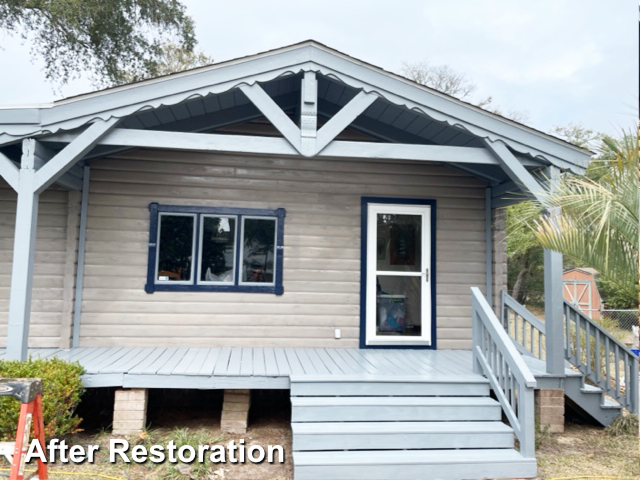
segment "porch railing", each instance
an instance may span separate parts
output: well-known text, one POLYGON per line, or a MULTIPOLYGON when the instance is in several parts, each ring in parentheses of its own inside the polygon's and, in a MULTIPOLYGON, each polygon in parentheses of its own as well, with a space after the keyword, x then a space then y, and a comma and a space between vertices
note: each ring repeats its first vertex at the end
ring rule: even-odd
MULTIPOLYGON (((565 301, 563 318, 564 326, 564 358, 579 370, 592 383, 600 388, 632 413, 638 413, 639 406, 638 397, 638 358, 619 341, 603 328, 571 304, 565 301)), ((502 292, 501 312, 503 328, 521 353, 533 356, 542 360, 546 360, 545 331, 545 324, 505 292, 502 292)))
POLYGON ((473 370, 487 377, 496 396, 520 443, 520 451, 523 456, 531 458, 535 457, 534 390, 536 386, 536 380, 483 295, 477 287, 472 287, 473 350, 473 370))
POLYGON ((501 293, 501 320, 504 328, 515 343, 516 346, 521 353, 532 356, 541 360, 546 360, 546 351, 545 344, 546 340, 544 323, 503 290, 501 293))
POLYGON ((632 413, 638 413, 638 358, 619 341, 595 322, 570 303, 564 301, 565 358, 581 372, 585 375, 588 380, 612 397, 632 413))

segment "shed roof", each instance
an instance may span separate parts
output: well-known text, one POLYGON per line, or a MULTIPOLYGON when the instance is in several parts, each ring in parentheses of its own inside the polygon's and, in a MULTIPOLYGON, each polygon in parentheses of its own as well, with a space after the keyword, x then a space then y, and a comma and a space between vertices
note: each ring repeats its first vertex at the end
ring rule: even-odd
POLYGON ((590 152, 552 136, 419 84, 309 39, 304 42, 249 56, 186 71, 67 98, 51 103, 32 106, 0 108, 0 146, 10 144, 29 136, 40 136, 81 127, 97 119, 126 118, 125 122, 146 127, 145 123, 168 125, 203 114, 244 106, 254 108, 237 87, 261 83, 268 93, 281 101, 283 109, 290 100, 287 95, 299 92, 299 82, 295 81, 307 70, 318 73, 320 107, 328 118, 360 91, 376 93, 379 97, 359 119, 361 129, 367 132, 367 123, 374 130, 381 125, 395 133, 394 138, 404 137, 403 142, 477 146, 484 139, 501 140, 515 152, 576 173, 584 173, 590 157, 590 152))
POLYGON ((563 274, 565 274, 576 271, 582 272, 590 275, 595 276, 594 277, 599 275, 599 272, 595 269, 587 267, 576 267, 578 268, 574 268, 566 270, 563 274))

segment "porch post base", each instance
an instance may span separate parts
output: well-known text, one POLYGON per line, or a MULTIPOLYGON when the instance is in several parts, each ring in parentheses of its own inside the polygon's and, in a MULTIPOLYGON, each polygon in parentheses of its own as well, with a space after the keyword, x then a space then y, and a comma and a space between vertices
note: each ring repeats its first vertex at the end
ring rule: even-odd
POLYGON ((146 418, 148 398, 148 389, 123 389, 115 391, 115 398, 113 424, 113 433, 124 435, 135 435, 143 432, 146 425, 146 418))
POLYGON ((549 433, 563 433, 565 429, 565 398, 563 389, 543 389, 535 391, 535 413, 537 421, 541 428, 548 428, 549 433))
POLYGON ((223 406, 221 420, 221 430, 224 432, 238 434, 246 434, 248 423, 248 417, 250 405, 250 390, 225 389, 224 392, 223 406))

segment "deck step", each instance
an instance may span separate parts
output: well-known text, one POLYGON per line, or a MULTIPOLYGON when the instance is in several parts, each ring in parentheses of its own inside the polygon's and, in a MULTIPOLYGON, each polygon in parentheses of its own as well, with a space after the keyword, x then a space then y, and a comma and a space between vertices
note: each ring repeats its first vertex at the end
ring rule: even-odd
POLYGON ((476 478, 494 478, 535 477, 537 473, 536 460, 532 458, 526 458, 513 449, 469 449, 467 450, 421 450, 379 451, 311 452, 293 452, 295 480, 339 479, 362 480, 408 480, 421 479, 458 480, 476 478))
POLYGON ((496 421, 501 419, 501 408, 498 402, 488 397, 292 397, 292 422, 355 422, 378 421, 496 421))
POLYGON ((292 423, 294 451, 364 450, 436 449, 477 448, 514 448, 514 432, 510 427, 499 421, 493 422, 358 422, 292 423))
POLYGON ((606 396, 601 388, 584 383, 583 378, 576 377, 565 379, 564 386, 565 395, 571 403, 589 416, 597 421, 603 426, 607 426, 613 422, 621 413, 622 407, 618 402, 606 396))
POLYGON ((424 378, 419 376, 409 377, 392 377, 386 376, 378 378, 374 376, 342 376, 338 377, 310 376, 295 377, 291 376, 291 396, 439 396, 488 396, 490 388, 488 381, 482 377, 460 377, 452 379, 441 377, 434 377, 424 378))
POLYGON ((604 392, 601 388, 587 384, 584 384, 581 388, 581 392, 587 394, 601 394, 604 392))

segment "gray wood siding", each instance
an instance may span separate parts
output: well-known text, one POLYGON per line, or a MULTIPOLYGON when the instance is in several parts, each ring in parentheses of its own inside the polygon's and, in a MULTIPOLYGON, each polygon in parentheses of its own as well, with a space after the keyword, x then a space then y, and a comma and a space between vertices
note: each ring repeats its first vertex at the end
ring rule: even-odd
MULTIPOLYGON (((65 271, 67 236, 68 192, 57 189, 50 189, 42 194, 40 198, 32 300, 31 324, 29 342, 29 347, 59 347, 61 339, 61 325, 63 325, 65 271)), ((14 236, 17 194, 3 181, 0 187, 0 345, 5 346, 6 342, 14 236)))
POLYGON ((165 152, 145 150, 92 162, 82 323, 80 346, 252 346, 357 347, 359 335, 360 273, 360 198, 365 195, 437 199, 437 272, 438 340, 440 348, 471 348, 470 285, 485 286, 484 184, 461 172, 438 165, 295 158, 281 158, 165 152), (284 264, 284 295, 207 292, 167 292, 145 293, 150 203, 286 209, 284 264), (342 340, 334 340, 334 327, 342 328, 342 340))

